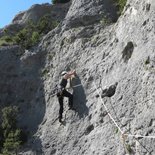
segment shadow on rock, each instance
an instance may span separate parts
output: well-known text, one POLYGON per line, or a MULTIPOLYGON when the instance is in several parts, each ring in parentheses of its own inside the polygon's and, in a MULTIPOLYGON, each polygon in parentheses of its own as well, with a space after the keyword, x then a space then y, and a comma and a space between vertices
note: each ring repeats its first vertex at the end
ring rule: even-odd
MULTIPOLYGON (((19 52, 21 52, 21 49, 17 46, 13 46, 9 48, 8 47, 0 49, 0 64, 1 68, 0 73, 1 74, 0 81, 0 89, 1 87, 0 94, 0 102, 1 108, 8 106, 14 105, 18 107, 19 108, 18 125, 23 131, 28 138, 29 139, 38 129, 38 127, 41 123, 44 117, 46 108, 45 100, 45 96, 43 80, 42 81, 40 70, 44 67, 45 57, 45 52, 41 51, 36 52, 32 51, 28 51, 25 53, 19 55, 19 52)), ((38 138, 37 142, 37 146, 41 146, 41 142, 38 138)), ((43 71, 42 76, 45 76, 43 71)))
POLYGON ((87 106, 86 105, 87 99, 86 101, 86 96, 83 86, 81 85, 81 81, 79 77, 78 76, 74 79, 73 80, 73 94, 74 98, 73 103, 75 110, 78 114, 80 118, 82 118, 88 115, 89 114, 89 110, 87 106), (78 85, 77 87, 75 86, 78 85))

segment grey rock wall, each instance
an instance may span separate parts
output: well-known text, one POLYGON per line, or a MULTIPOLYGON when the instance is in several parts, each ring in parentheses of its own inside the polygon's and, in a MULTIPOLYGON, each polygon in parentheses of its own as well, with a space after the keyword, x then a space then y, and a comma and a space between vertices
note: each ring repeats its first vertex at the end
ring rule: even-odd
MULTIPOLYGON (((35 127, 39 128, 32 139, 30 139, 21 154, 26 154, 65 155, 121 155, 129 154, 138 155, 155 155, 155 140, 151 139, 127 137, 122 138, 113 122, 109 117, 107 112, 104 107, 103 102, 107 107, 109 112, 124 133, 129 134, 138 134, 146 136, 155 136, 154 126, 155 114, 154 115, 155 105, 154 89, 155 81, 155 64, 154 43, 155 39, 154 34, 155 2, 152 0, 136 0, 134 1, 128 0, 127 5, 117 22, 108 26, 102 25, 99 21, 95 21, 93 17, 97 16, 100 11, 107 16, 106 6, 112 6, 106 1, 85 1, 81 0, 77 2, 73 1, 66 17, 62 24, 45 36, 37 49, 37 53, 35 48, 30 52, 26 53, 16 62, 24 64, 23 70, 28 73, 27 78, 32 75, 37 86, 34 92, 29 95, 29 99, 34 107, 33 115, 28 113, 32 118, 41 117, 35 127), (77 76, 73 82, 74 85, 83 84, 71 90, 74 96, 74 105, 75 111, 68 110, 67 98, 64 101, 63 126, 57 121, 59 106, 56 96, 52 97, 51 92, 60 79, 60 73, 64 70, 71 70, 76 68, 77 76), (86 20, 92 17, 93 22, 89 22, 85 25, 79 24, 72 25, 72 21, 81 22, 82 17, 86 17, 86 20), (39 101, 43 94, 44 107, 40 106, 42 103, 35 100, 37 95, 39 101), (41 94, 36 93, 38 88, 42 87, 43 91, 41 94), (37 72, 42 69, 44 74, 41 77, 37 72)), ((13 56, 10 61, 14 61, 13 56)), ((31 123, 35 122, 33 118, 31 123)), ((116 13, 112 13, 110 17, 116 13)))
POLYGON ((1 74, 0 79, 0 104, 2 109, 4 106, 15 105, 19 107, 19 114, 20 114, 18 119, 19 123, 19 126, 25 130, 27 132, 31 133, 35 133, 37 129, 37 126, 42 122, 45 111, 44 90, 43 84, 41 79, 40 76, 42 76, 41 71, 41 67, 43 64, 42 60, 40 59, 44 57, 44 54, 40 53, 36 54, 37 52, 36 53, 26 52, 22 49, 17 46, 13 46, 15 47, 5 47, 0 49, 0 64, 1 68, 0 73, 1 74))
POLYGON ((44 3, 46 4, 37 4, 33 5, 30 9, 24 12, 21 12, 17 15, 15 17, 12 22, 13 23, 24 24, 28 22, 30 20, 34 21, 35 22, 36 22, 42 17, 45 15, 51 15, 52 19, 50 20, 56 20, 61 21, 65 16, 68 11, 68 9, 70 5, 70 3, 62 4, 52 5, 48 3, 44 3), (62 11, 57 11, 60 10, 62 11))
POLYGON ((89 25, 100 21, 101 19, 106 18, 110 20, 111 21, 116 22, 118 18, 118 13, 117 15, 118 10, 116 6, 112 0, 99 0, 95 1, 91 0, 82 0, 78 1, 74 0, 72 2, 72 4, 67 14, 66 19, 64 22, 65 23, 67 28, 71 28, 76 27, 89 25))
MULTIPOLYGON (((41 138, 42 144, 42 151, 46 154, 73 154, 77 155, 82 154, 98 154, 123 155, 128 153, 129 148, 131 148, 131 154, 154 154, 154 139, 139 138, 139 139, 125 137, 125 142, 119 137, 121 137, 120 133, 116 133, 117 128, 110 119, 107 114, 94 86, 93 82, 95 82, 100 93, 104 92, 105 89, 110 90, 116 82, 117 86, 113 92, 109 97, 103 94, 103 100, 113 117, 124 132, 130 134, 153 135, 155 134, 153 121, 155 117, 154 114, 154 89, 153 85, 154 81, 153 61, 154 57, 154 19, 154 1, 129 1, 123 15, 119 19, 117 23, 106 27, 99 24, 95 24, 87 26, 80 25, 74 28, 67 30, 59 35, 53 35, 54 32, 48 34, 47 38, 51 36, 50 45, 46 47, 48 51, 56 53, 52 60, 47 62, 47 66, 54 64, 50 71, 49 76, 45 82, 45 89, 50 92, 54 82, 59 76, 61 71, 65 69, 77 69, 78 76, 76 84, 82 83, 83 85, 73 90, 74 98, 74 105, 76 112, 68 110, 67 104, 65 101, 64 110, 65 108, 64 117, 65 125, 60 125, 56 119, 58 115, 58 108, 59 110, 57 99, 49 96, 46 96, 49 100, 45 117, 46 122, 41 126, 37 136, 41 138), (57 64, 56 62, 62 62, 57 64)), ((74 9, 74 12, 68 13, 68 16, 73 14, 85 8, 83 4, 83 8, 74 9)), ((44 43, 46 46, 46 37, 44 43)), ((76 5, 72 2, 72 6, 76 5)))

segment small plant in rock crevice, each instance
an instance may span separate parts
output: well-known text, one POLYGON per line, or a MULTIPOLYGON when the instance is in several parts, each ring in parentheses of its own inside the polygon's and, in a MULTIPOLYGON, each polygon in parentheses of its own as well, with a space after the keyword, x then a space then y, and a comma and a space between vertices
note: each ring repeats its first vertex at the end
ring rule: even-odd
POLYGON ((113 22, 110 20, 110 18, 104 16, 101 20, 100 23, 103 25, 108 25, 113 22))
POLYGON ((49 71, 49 69, 47 68, 45 68, 41 70, 41 73, 42 77, 46 77, 48 75, 49 71))

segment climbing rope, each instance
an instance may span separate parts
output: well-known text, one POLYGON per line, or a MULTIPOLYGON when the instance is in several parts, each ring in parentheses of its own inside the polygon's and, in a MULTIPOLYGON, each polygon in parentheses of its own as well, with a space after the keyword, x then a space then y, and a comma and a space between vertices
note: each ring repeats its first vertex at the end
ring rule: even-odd
POLYGON ((101 102, 102 102, 105 109, 110 118, 118 129, 119 129, 120 133, 123 134, 123 131, 121 129, 112 116, 109 112, 108 108, 106 106, 103 101, 103 99, 102 99, 98 89, 97 88, 96 84, 95 83, 94 81, 93 84, 96 90, 98 95, 99 95, 101 102))
POLYGON ((141 138, 147 138, 151 139, 151 138, 155 139, 155 136, 149 136, 139 135, 135 134, 137 135, 131 134, 125 134, 119 126, 114 119, 111 114, 110 114, 108 109, 104 103, 103 99, 102 99, 98 89, 97 88, 96 84, 95 83, 94 81, 93 83, 94 85, 98 95, 100 96, 100 99, 103 104, 103 106, 104 106, 107 113, 117 128, 119 129, 120 133, 122 133, 122 135, 130 137, 141 138))
POLYGON ((142 138, 155 139, 155 136, 150 136, 138 135, 126 134, 123 135, 125 136, 138 138, 142 138))
MULTIPOLYGON (((119 129, 119 131, 123 136, 128 137, 142 138, 155 139, 155 136, 147 136, 135 134, 136 135, 132 134, 124 134, 126 133, 122 131, 122 130, 117 123, 110 113, 106 105, 105 105, 103 100, 100 94, 99 90, 98 90, 96 85, 94 81, 93 84, 96 90, 98 95, 100 98, 101 102, 102 102, 105 109, 110 118, 118 129, 119 129)), ((80 83, 82 84, 79 84, 72 86, 74 88, 82 86, 84 84, 80 83)), ((92 81, 88 82, 86 82, 87 84, 92 83, 92 81)), ((52 95, 52 97, 56 95, 58 93, 56 93, 52 95)), ((56 89, 55 87, 54 91, 56 89)))
MULTIPOLYGON (((106 111, 110 118, 113 122, 121 134, 123 140, 124 142, 126 137, 140 138, 151 139, 155 139, 155 136, 147 136, 135 134, 136 135, 132 134, 124 134, 126 133, 122 131, 122 130, 117 123, 110 113, 108 109, 104 103, 104 102, 100 94, 99 90, 98 90, 96 85, 94 81, 93 84, 97 92, 98 96, 99 96, 102 103, 106 111)), ((138 150, 137 145, 136 147, 136 153, 138 150)), ((138 142, 137 139, 136 142, 138 142)))
MULTIPOLYGON (((128 134, 124 132, 118 124, 110 113, 107 107, 104 103, 104 102, 100 94, 99 89, 98 89, 96 84, 94 83, 96 82, 89 81, 91 82, 87 82, 83 83, 86 84, 93 83, 95 89, 96 89, 98 97, 99 95, 100 100, 104 107, 108 115, 114 124, 117 128, 118 130, 121 134, 123 140, 125 140, 126 137, 132 137, 136 139, 136 140, 138 144, 137 138, 153 139, 155 139, 155 136, 148 136, 137 134, 128 134)), ((83 84, 82 83, 72 86, 72 88, 76 88, 82 86, 83 84)), ((56 93, 52 94, 51 98, 52 97, 55 96, 57 93, 56 93)), ((138 149, 137 146, 136 144, 136 146, 136 153, 138 149)), ((53 91, 54 92, 54 90, 58 89, 56 88, 54 88, 53 91)))

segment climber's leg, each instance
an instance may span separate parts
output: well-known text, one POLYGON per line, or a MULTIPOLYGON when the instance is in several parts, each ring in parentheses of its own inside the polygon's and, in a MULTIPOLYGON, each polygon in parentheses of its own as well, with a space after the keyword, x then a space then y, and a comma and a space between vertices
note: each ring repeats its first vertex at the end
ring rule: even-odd
POLYGON ((62 122, 63 108, 63 96, 59 96, 58 99, 60 107, 59 112, 59 122, 62 122))
POLYGON ((68 101, 69 105, 69 108, 72 109, 73 109, 73 95, 67 91, 65 89, 63 92, 63 96, 70 98, 69 99, 69 103, 68 101))

